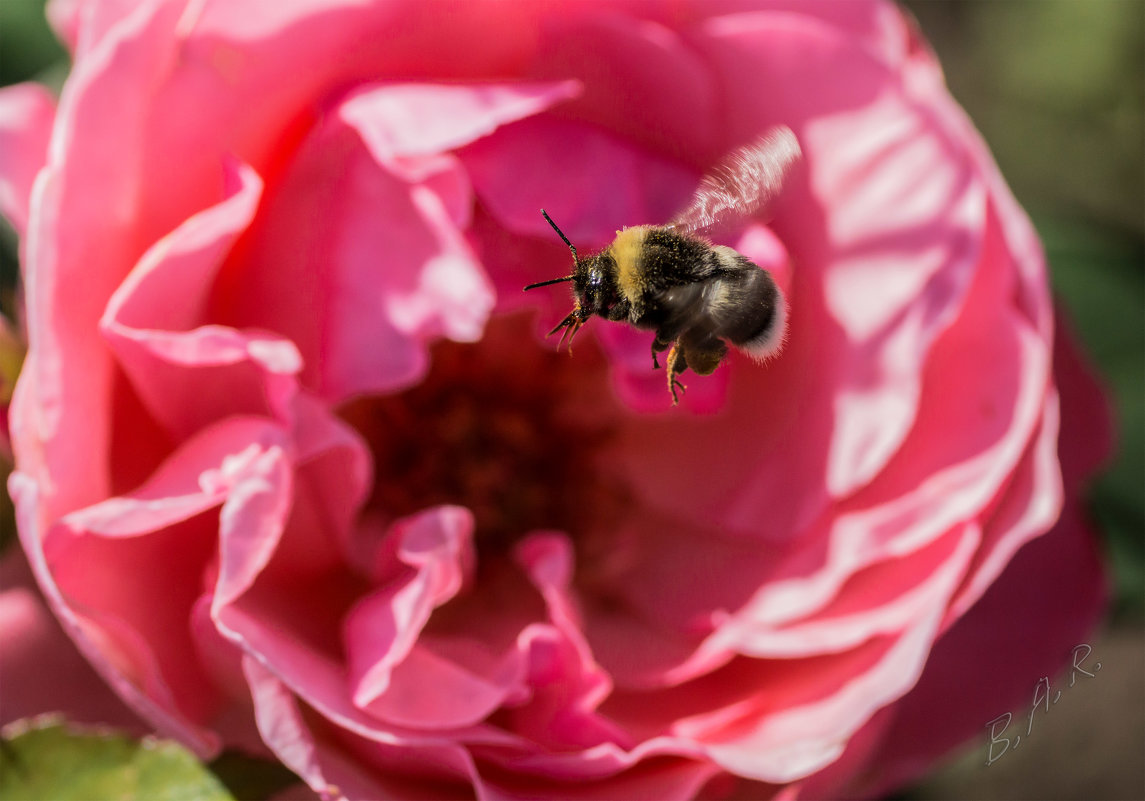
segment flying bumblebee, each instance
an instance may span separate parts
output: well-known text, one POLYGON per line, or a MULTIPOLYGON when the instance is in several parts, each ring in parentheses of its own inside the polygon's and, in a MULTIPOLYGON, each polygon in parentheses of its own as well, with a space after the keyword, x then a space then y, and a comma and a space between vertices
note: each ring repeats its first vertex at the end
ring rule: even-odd
POLYGON ((792 130, 777 126, 749 145, 732 152, 703 178, 689 205, 668 225, 642 225, 621 229, 606 249, 584 258, 542 208, 542 214, 569 248, 575 265, 571 275, 527 285, 525 291, 561 282, 572 282, 574 308, 548 335, 564 330, 557 347, 571 341, 592 315, 656 331, 651 347, 653 367, 659 369, 658 354, 667 349, 667 382, 675 406, 679 401, 678 389, 686 389, 677 376, 689 368, 699 375, 710 375, 727 355, 729 345, 761 361, 781 348, 786 328, 786 303, 770 274, 730 247, 713 245, 704 234, 757 211, 780 192, 785 174, 801 152, 792 130))

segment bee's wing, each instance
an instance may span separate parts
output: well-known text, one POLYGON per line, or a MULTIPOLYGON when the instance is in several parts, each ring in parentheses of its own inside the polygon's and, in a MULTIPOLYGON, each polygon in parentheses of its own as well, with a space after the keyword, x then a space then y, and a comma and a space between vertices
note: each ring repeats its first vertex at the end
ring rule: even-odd
POLYGON ((668 226, 688 233, 700 233, 722 224, 730 224, 757 211, 778 195, 788 169, 802 155, 799 143, 791 130, 785 126, 778 126, 769 130, 752 143, 732 152, 704 177, 690 203, 668 226))

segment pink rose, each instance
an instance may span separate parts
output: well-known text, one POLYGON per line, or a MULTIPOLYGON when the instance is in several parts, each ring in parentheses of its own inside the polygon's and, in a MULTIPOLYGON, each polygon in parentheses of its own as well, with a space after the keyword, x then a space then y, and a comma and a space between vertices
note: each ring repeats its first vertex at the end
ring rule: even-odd
POLYGON ((208 757, 226 744, 273 753, 318 792, 360 798, 689 798, 700 793, 789 798, 879 792, 911 778, 1063 663, 1101 611, 1103 574, 1073 498, 1107 441, 1101 399, 1065 344, 1054 362, 1054 317, 1039 243, 972 127, 947 93, 933 55, 891 3, 371 3, 322 0, 282 3, 59 2, 51 16, 76 56, 58 105, 26 86, 0 95, 0 135, 38 162, 0 158, 0 200, 24 237, 30 351, 13 401, 14 495, 22 543, 45 598, 83 654, 139 715, 208 757), (776 276, 791 309, 786 349, 763 366, 734 353, 711 377, 684 376, 689 390, 676 410, 649 358, 650 333, 593 319, 568 358, 540 336, 569 310, 566 290, 520 288, 567 271, 569 253, 537 211, 544 205, 583 254, 607 244, 620 226, 667 221, 721 155, 779 123, 792 128, 804 151, 773 209, 727 241, 776 276))

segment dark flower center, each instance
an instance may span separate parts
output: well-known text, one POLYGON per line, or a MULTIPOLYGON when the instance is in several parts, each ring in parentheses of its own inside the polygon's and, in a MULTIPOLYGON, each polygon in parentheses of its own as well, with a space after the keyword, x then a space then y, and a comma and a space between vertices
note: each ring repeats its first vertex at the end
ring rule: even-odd
POLYGON ((582 544, 623 505, 624 490, 616 480, 607 478, 606 452, 615 426, 616 408, 611 396, 604 359, 589 341, 579 341, 575 359, 537 342, 528 315, 492 318, 482 341, 471 345, 442 341, 432 347, 430 372, 420 384, 395 395, 354 400, 342 410, 343 417, 365 437, 374 456, 376 476, 369 508, 389 521, 440 504, 457 504, 471 509, 476 521, 475 539, 479 561, 505 553, 520 537, 535 529, 563 529, 582 544))

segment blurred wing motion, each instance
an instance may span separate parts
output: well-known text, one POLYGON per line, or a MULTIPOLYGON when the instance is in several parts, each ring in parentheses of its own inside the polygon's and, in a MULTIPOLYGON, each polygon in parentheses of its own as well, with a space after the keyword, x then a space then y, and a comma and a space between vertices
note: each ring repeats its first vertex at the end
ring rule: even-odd
POLYGON ((685 233, 702 232, 720 225, 727 225, 754 213, 773 199, 780 193, 787 170, 801 155, 801 149, 792 131, 784 125, 769 130, 753 143, 732 152, 703 178, 689 206, 668 225, 685 233))

